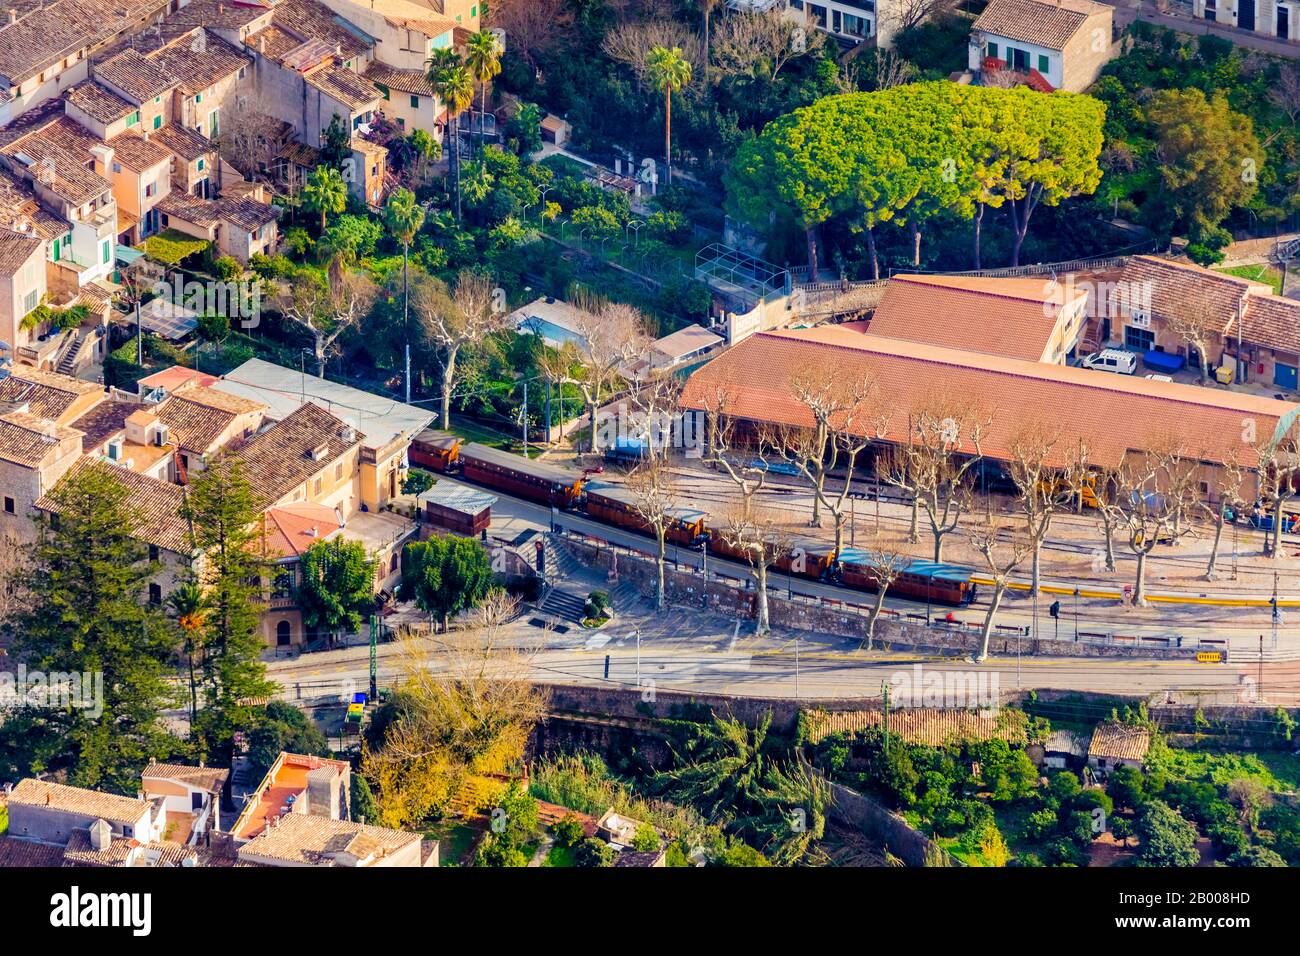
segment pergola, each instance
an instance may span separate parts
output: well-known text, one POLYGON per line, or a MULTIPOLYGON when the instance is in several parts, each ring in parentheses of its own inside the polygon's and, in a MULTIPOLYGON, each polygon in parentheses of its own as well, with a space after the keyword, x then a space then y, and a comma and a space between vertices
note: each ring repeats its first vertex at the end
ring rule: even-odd
POLYGON ((745 301, 749 307, 775 293, 782 294, 788 291, 790 279, 787 270, 743 251, 717 243, 710 243, 696 253, 695 277, 718 293, 745 301))

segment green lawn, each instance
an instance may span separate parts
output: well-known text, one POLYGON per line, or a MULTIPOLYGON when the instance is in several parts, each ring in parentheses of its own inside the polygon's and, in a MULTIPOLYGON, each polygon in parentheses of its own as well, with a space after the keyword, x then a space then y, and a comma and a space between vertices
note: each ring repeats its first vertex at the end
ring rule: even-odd
POLYGON ((427 831, 426 836, 440 840, 439 855, 439 866, 458 866, 478 840, 479 830, 465 823, 448 821, 427 831))
POLYGON ((1271 284, 1274 294, 1281 294, 1282 272, 1278 269, 1270 265, 1250 265, 1227 268, 1220 268, 1215 271, 1241 278, 1271 284))
POLYGON ((517 438, 462 417, 453 417, 450 430, 467 442, 475 442, 491 447, 514 452, 517 446, 517 438))
POLYGON ((573 847, 561 847, 557 844, 552 846, 546 858, 542 864, 543 867, 576 867, 576 853, 573 847))

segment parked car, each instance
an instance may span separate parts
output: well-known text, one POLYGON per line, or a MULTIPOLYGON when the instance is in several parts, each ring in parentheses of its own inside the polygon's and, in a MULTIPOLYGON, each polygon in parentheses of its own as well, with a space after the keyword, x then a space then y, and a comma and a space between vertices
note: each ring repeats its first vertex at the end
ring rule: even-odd
POLYGON ((1135 373, 1137 366, 1137 356, 1133 353, 1117 349, 1108 348, 1085 356, 1080 363, 1083 367, 1120 374, 1131 375, 1135 373))

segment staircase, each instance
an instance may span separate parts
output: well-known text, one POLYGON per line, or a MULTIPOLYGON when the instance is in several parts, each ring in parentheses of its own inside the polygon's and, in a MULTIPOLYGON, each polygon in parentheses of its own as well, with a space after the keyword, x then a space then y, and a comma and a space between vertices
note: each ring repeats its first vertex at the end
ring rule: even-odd
POLYGON ((586 602, 586 597, 553 586, 537 606, 539 611, 572 623, 579 624, 586 618, 585 608, 586 602))
POLYGON ((1300 257, 1300 237, 1297 237, 1284 241, 1279 240, 1275 245, 1271 257, 1280 264, 1296 258, 1300 257))
POLYGON ((642 600, 642 595, 639 589, 627 579, 621 579, 610 593, 612 604, 616 610, 622 611, 639 604, 642 600))
POLYGON ((548 589, 555 586, 579 572, 583 566, 554 534, 545 534, 544 539, 544 550, 545 582, 548 589))
POLYGON ((79 332, 71 333, 57 358, 56 369, 59 373, 71 376, 75 376, 78 364, 89 336, 79 332))

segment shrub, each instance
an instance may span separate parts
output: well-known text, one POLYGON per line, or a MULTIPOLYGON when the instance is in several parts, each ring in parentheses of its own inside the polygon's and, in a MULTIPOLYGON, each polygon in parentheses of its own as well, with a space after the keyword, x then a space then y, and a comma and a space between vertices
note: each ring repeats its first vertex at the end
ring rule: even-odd
POLYGON ((1146 804, 1138 821, 1135 832, 1141 841, 1140 864, 1144 866, 1161 867, 1194 866, 1199 860, 1199 855, 1195 847, 1197 836, 1195 828, 1166 803, 1153 799, 1146 804))
POLYGON ((651 851, 658 850, 660 846, 659 838, 654 828, 647 824, 643 823, 638 827, 631 843, 632 848, 639 851, 651 851))
POLYGON ((604 867, 612 865, 617 851, 600 839, 594 837, 590 837, 583 840, 576 846, 575 861, 579 867, 604 867))
POLYGON ((575 815, 568 814, 552 826, 552 830, 556 843, 563 847, 574 847, 584 838, 584 831, 581 823, 575 815))
POLYGON ((226 255, 214 260, 213 267, 218 277, 224 281, 233 281, 239 279, 244 273, 244 269, 234 257, 226 255))

